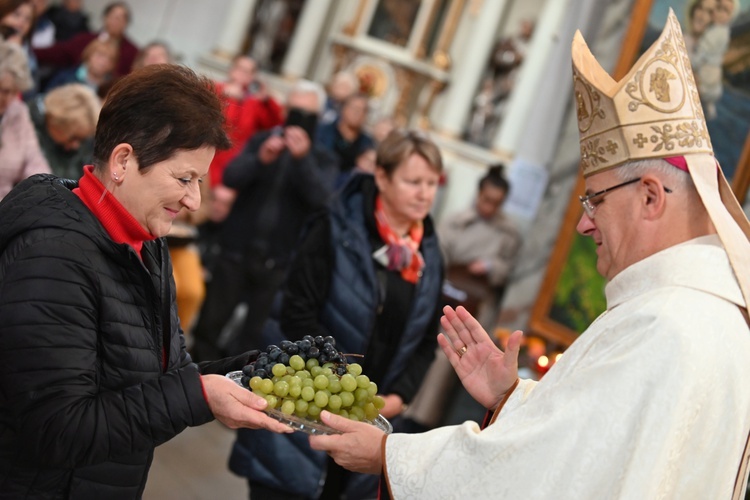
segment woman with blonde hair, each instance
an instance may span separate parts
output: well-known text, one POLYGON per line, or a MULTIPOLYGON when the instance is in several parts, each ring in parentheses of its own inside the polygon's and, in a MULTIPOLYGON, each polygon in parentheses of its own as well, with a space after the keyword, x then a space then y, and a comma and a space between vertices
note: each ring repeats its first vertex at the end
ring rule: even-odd
MULTIPOLYGON (((298 340, 305 335, 334 337, 341 352, 362 354, 363 371, 377 384, 386 403, 380 413, 392 421, 395 429, 399 428, 398 418, 417 391, 434 357, 440 312, 443 264, 436 233, 429 212, 434 202, 443 166, 440 152, 435 144, 419 132, 394 129, 378 147, 375 172, 353 176, 327 210, 311 221, 284 286, 279 329, 270 320, 264 332, 265 341, 278 345, 284 340, 298 340)), ((310 449, 307 437, 301 433, 285 436, 243 430, 238 433, 230 461, 230 469, 249 479, 251 500, 273 498, 298 499, 349 499, 376 498, 378 477, 346 472, 324 454, 310 449)))
POLYGON ((29 106, 32 120, 35 126, 40 146, 55 175, 65 178, 77 180, 83 173, 83 165, 91 163, 93 151, 93 139, 101 105, 101 101, 92 89, 82 84, 74 83, 56 88, 43 97, 36 98, 29 106))
POLYGON ((26 58, 21 47, 11 42, 0 41, 0 200, 19 182, 32 174, 49 172, 50 168, 40 149, 27 106, 19 98, 19 93, 33 87, 26 58))

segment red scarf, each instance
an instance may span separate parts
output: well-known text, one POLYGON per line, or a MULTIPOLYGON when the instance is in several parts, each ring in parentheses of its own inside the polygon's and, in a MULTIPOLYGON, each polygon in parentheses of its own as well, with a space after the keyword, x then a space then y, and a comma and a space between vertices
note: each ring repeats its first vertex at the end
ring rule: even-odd
POLYGON ((72 191, 78 196, 104 227, 112 240, 120 244, 125 243, 133 247, 140 257, 144 241, 155 239, 122 205, 105 187, 93 173, 93 166, 85 166, 83 176, 79 182, 79 187, 72 191))
POLYGON ((418 221, 413 224, 406 236, 399 236, 394 232, 389 223, 383 207, 383 203, 379 194, 375 203, 375 217, 377 229, 380 236, 386 244, 386 253, 387 261, 385 265, 388 270, 399 270, 403 279, 410 283, 416 284, 424 266, 424 261, 419 249, 423 236, 424 230, 422 221, 418 221))

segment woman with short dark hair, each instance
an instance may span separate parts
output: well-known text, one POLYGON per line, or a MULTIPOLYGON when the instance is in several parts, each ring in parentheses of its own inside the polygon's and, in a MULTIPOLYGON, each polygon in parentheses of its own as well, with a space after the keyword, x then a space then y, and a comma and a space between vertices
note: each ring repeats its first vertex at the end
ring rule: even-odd
POLYGON ((154 449, 190 426, 197 426, 216 418, 231 427, 250 426, 286 432, 290 429, 260 412, 268 403, 224 377, 227 372, 241 368, 252 359, 252 353, 196 365, 188 355, 176 311, 171 265, 164 238, 181 209, 196 210, 200 203, 199 184, 206 175, 215 149, 228 147, 221 107, 209 81, 182 67, 167 65, 146 67, 115 84, 100 114, 95 137, 94 166, 87 166, 79 182, 39 174, 23 181, 0 204, 0 374, 0 487, 4 496, 15 498, 101 498, 109 500, 141 498, 154 449))

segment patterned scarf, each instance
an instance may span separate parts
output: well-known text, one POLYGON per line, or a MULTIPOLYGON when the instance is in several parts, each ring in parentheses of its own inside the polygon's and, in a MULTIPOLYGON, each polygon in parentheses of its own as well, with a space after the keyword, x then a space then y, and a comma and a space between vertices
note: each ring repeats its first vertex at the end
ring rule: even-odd
POLYGON ((375 203, 375 218, 379 236, 387 243, 384 247, 375 252, 374 258, 379 261, 389 270, 399 270, 403 279, 410 283, 416 284, 424 266, 424 259, 418 250, 423 236, 424 230, 422 221, 415 222, 409 230, 408 235, 401 237, 394 232, 389 223, 383 207, 383 203, 379 194, 375 203))

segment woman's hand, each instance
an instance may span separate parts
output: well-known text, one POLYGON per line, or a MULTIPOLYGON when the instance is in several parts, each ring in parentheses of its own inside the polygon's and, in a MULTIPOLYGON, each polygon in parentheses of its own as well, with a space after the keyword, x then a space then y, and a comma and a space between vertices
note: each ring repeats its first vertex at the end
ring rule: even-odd
POLYGON ((341 434, 310 436, 310 444, 313 449, 325 451, 341 466, 351 471, 369 474, 380 474, 382 467, 382 458, 381 449, 384 432, 378 428, 368 423, 352 421, 324 410, 320 416, 324 424, 342 432, 341 434))
POLYGON ((239 386, 234 382, 221 375, 201 375, 203 386, 209 406, 216 419, 232 429, 244 427, 256 429, 265 429, 280 433, 289 433, 294 431, 289 427, 271 418, 262 411, 267 407, 267 402, 262 398, 239 386))
POLYGON ((464 386, 474 399, 488 409, 495 408, 518 378, 518 355, 523 333, 517 330, 509 338, 505 354, 499 349, 474 317, 463 307, 459 307, 455 310, 447 306, 443 309, 444 315, 441 319, 441 324, 445 331, 438 336, 438 343, 456 371, 464 386))

